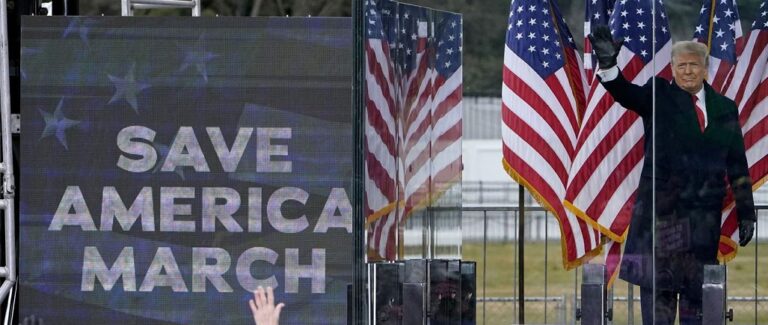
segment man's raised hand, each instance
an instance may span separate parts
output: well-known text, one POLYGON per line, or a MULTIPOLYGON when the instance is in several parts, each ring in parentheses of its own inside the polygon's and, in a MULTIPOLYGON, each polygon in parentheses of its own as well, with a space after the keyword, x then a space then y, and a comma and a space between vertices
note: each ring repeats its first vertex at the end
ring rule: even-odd
POLYGON ((615 42, 612 37, 609 27, 604 25, 598 25, 593 28, 592 32, 588 37, 591 43, 594 52, 598 62, 599 68, 604 70, 617 65, 617 58, 623 42, 615 42))

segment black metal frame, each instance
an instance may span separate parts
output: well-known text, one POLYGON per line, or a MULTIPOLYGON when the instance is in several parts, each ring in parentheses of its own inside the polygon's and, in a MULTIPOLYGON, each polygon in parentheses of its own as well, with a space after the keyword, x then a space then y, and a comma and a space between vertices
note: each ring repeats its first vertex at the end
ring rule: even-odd
POLYGON ((353 277, 352 290, 348 304, 351 305, 348 324, 366 324, 367 279, 365 253, 365 228, 363 204, 364 200, 364 159, 363 155, 365 151, 363 118, 365 105, 364 98, 364 35, 365 28, 364 15, 364 4, 360 1, 352 1, 353 43, 353 61, 352 107, 354 143, 354 156, 352 194, 352 201, 354 209, 353 234, 354 245, 353 259, 353 277))

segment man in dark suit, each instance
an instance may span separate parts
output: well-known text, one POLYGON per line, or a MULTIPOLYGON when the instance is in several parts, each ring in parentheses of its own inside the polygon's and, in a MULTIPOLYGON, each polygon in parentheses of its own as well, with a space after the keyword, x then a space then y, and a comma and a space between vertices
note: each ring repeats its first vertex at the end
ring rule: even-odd
POLYGON ((620 271, 620 278, 641 287, 641 304, 644 324, 672 324, 679 306, 680 324, 701 324, 703 265, 716 264, 720 231, 721 211, 728 184, 733 190, 739 222, 740 245, 745 246, 751 239, 754 229, 755 216, 751 185, 736 105, 733 101, 719 94, 705 82, 707 76, 708 54, 706 45, 689 41, 674 43, 672 51, 672 68, 674 80, 670 82, 661 78, 652 78, 644 86, 634 85, 623 77, 616 64, 621 44, 613 41, 608 26, 598 26, 590 37, 600 69, 597 74, 602 84, 618 103, 640 115, 644 125, 644 161, 639 186, 620 271))

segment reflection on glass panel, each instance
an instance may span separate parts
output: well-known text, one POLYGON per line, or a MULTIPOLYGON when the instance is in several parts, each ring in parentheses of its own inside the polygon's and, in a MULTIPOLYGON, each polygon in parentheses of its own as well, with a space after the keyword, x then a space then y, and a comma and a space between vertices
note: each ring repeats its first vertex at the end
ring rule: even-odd
MULTIPOLYGON (((610 143, 612 135, 621 137, 614 148, 609 148, 605 155, 608 159, 603 178, 609 182, 602 192, 607 193, 596 197, 597 204, 607 207, 603 213, 614 218, 597 218, 598 223, 605 227, 604 233, 613 240, 607 245, 606 269, 608 278, 612 279, 617 271, 619 278, 641 288, 642 320, 647 321, 652 319, 654 280, 653 228, 654 220, 654 178, 653 143, 654 104, 652 100, 656 85, 668 85, 670 48, 671 37, 664 8, 655 1, 615 2, 610 21, 610 34, 593 29, 591 42, 599 69, 596 73, 600 81, 600 87, 613 97, 604 107, 610 107, 607 117, 600 121, 612 126, 611 133, 601 141, 610 143), (625 241, 623 256, 619 264, 620 249, 613 241, 625 241)), ((592 96, 589 100, 591 105, 602 98, 592 96)), ((635 310, 628 305, 627 312, 635 310)), ((675 143, 670 138, 666 143, 675 143)))
POLYGON ((381 1, 377 3, 368 2, 367 9, 369 27, 366 46, 367 72, 366 80, 367 104, 366 212, 369 224, 368 237, 370 260, 392 260, 406 258, 460 258, 461 157, 462 85, 461 60, 462 28, 460 15, 389 1, 381 1))
POLYGON ((404 240, 412 238, 416 240, 411 243, 404 242, 404 247, 420 247, 422 255, 417 257, 430 258, 430 253, 432 212, 428 209, 430 196, 431 174, 431 100, 434 88, 432 77, 434 70, 434 62, 431 49, 431 39, 433 34, 430 11, 426 8, 398 3, 399 27, 398 42, 398 67, 401 74, 398 83, 401 90, 400 100, 402 104, 399 117, 398 137, 400 142, 399 163, 402 169, 401 183, 402 191, 402 215, 404 219, 414 218, 414 222, 406 223, 415 227, 411 229, 406 227, 405 231, 416 236, 405 236, 404 240), (421 236, 416 235, 420 232, 421 236))
POLYGON ((368 1, 364 8, 367 24, 365 44, 365 96, 366 100, 365 115, 365 203, 364 212, 366 216, 368 252, 369 260, 393 260, 397 258, 398 229, 398 199, 399 195, 398 160, 398 134, 397 123, 399 102, 398 98, 397 73, 395 62, 397 55, 396 42, 397 38, 396 3, 387 0, 375 2, 368 1))
POLYGON ((432 54, 431 74, 432 92, 429 99, 430 113, 430 177, 431 225, 433 232, 433 258, 461 258, 461 209, 462 129, 462 20, 460 15, 446 12, 433 12, 432 21, 433 31, 429 47, 432 54))

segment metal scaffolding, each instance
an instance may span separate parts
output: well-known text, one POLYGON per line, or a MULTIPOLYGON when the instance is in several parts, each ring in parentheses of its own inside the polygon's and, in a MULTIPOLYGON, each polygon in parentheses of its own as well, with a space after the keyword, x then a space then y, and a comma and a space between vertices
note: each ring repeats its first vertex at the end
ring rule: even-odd
POLYGON ((0 267, 0 276, 5 278, 0 288, 0 301, 4 300, 17 281, 15 230, 15 213, 14 209, 15 187, 12 153, 10 92, 9 79, 9 64, 7 18, 7 7, 6 0, 0 0, 0 136, 2 140, 2 162, 0 162, 0 171, 3 175, 2 180, 2 198, 0 198, 0 207, 3 211, 4 221, 5 266, 0 267))
POLYGON ((122 16, 133 16, 134 9, 144 9, 167 8, 192 8, 192 16, 201 16, 201 0, 121 0, 121 12, 122 16))

